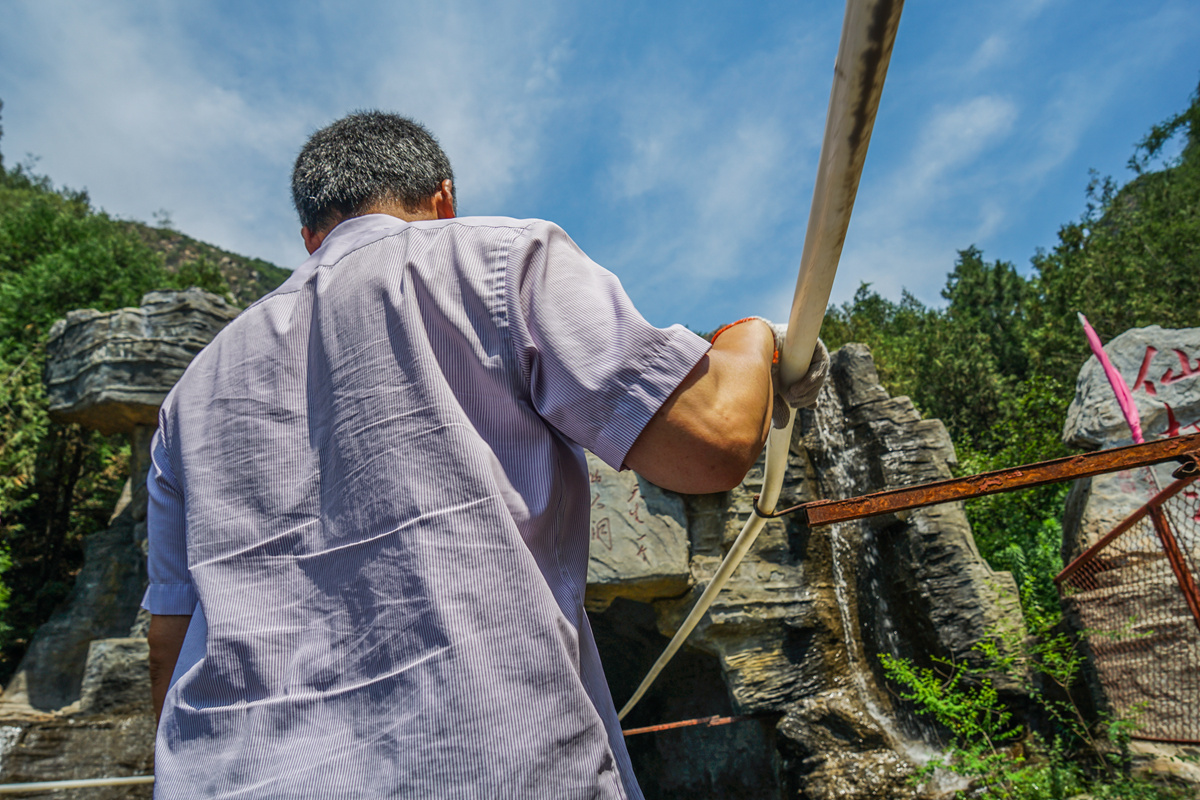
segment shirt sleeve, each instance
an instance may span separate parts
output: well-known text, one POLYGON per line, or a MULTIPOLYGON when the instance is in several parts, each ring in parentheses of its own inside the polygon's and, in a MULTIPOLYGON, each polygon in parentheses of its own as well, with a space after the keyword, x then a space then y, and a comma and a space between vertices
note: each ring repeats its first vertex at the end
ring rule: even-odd
POLYGON ((154 434, 151 445, 151 462, 147 477, 148 500, 147 521, 149 584, 141 605, 152 614, 171 615, 192 615, 195 609, 197 598, 189 576, 186 545, 186 526, 182 490, 171 468, 160 414, 160 427, 154 434))
POLYGON ((709 349, 707 341, 678 324, 662 330, 649 324, 634 307, 615 275, 590 260, 560 227, 541 221, 533 223, 510 250, 506 280, 510 335, 535 408, 551 425, 616 469, 623 469, 625 456, 649 420, 709 349))

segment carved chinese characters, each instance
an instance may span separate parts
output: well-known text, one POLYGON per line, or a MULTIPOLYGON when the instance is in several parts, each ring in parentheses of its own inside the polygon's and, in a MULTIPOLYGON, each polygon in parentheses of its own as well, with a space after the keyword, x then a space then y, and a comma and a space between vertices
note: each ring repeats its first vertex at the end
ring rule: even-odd
MULTIPOLYGON (((1170 330, 1155 326, 1127 331, 1106 344, 1105 351, 1126 382, 1136 403, 1145 436, 1150 438, 1200 432, 1200 328, 1170 330)), ((1080 372, 1075 397, 1068 411, 1063 437, 1067 443, 1086 449, 1096 449, 1130 441, 1130 435, 1110 387, 1097 360, 1091 357, 1080 372)))
POLYGON ((618 596, 639 600, 678 596, 687 590, 689 549, 683 501, 680 497, 665 492, 629 471, 618 473, 588 453, 588 464, 591 490, 590 557, 588 576, 587 604, 591 609, 604 609, 618 596))

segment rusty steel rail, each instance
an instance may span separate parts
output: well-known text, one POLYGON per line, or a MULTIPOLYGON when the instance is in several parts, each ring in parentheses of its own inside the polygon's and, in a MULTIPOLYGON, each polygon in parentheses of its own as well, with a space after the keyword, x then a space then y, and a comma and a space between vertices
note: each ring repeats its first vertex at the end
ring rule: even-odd
MULTIPOLYGON (((1190 473, 1185 472, 1183 476, 1164 489, 1148 502, 1130 515, 1064 568, 1054 579, 1055 584, 1059 586, 1065 581, 1069 579, 1099 552, 1106 548, 1112 541, 1124 534, 1152 510, 1160 510, 1162 505, 1192 483, 1196 471, 1193 467, 1190 473)), ((1193 461, 1193 466, 1197 463, 1193 461)))
POLYGON ((959 478, 894 489, 843 500, 820 500, 769 513, 762 512, 755 504, 754 513, 761 517, 772 518, 795 513, 801 515, 804 525, 813 526, 853 520, 943 503, 1038 486, 1177 460, 1182 464, 1175 477, 1195 474, 1200 465, 1200 433, 1078 455, 959 478))
POLYGON ((748 720, 758 719, 766 715, 748 715, 723 717, 719 715, 714 716, 661 724, 637 728, 627 729, 622 732, 625 737, 647 733, 657 732, 695 726, 712 727, 720 726, 748 720))

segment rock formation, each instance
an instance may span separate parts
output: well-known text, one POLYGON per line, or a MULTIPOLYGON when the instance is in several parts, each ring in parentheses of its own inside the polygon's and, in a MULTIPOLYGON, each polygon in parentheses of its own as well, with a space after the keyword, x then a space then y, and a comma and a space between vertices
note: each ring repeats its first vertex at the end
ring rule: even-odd
MULTIPOLYGON (((84 565, 65 606, 38 630, 0 703, 0 718, 9 722, 7 750, 0 758, 0 780, 15 782, 142 774, 151 770, 154 725, 149 703, 144 618, 138 610, 146 586, 145 555, 146 476, 150 444, 160 405, 189 362, 238 311, 218 296, 194 290, 147 293, 140 307, 102 313, 91 310, 74 311, 53 326, 47 345, 46 381, 51 415, 60 420, 130 437, 132 475, 108 529, 92 534, 86 544, 84 565)), ((149 787, 117 787, 89 791, 94 798, 150 797, 149 787)))
POLYGON ((101 313, 90 309, 73 311, 52 327, 47 344, 46 382, 51 416, 62 422, 76 422, 105 434, 132 432, 136 426, 156 427, 158 408, 193 357, 240 311, 220 297, 197 289, 185 291, 151 292, 144 296, 140 307, 101 313))
MULTIPOLYGON (((628 728, 715 715, 740 717, 720 727, 695 726, 630 738, 631 750, 647 797, 863 798, 915 796, 905 779, 930 755, 932 736, 886 688, 877 657, 883 651, 928 665, 931 654, 969 661, 974 643, 998 626, 1021 626, 1011 576, 991 572, 977 554, 960 505, 949 505, 813 530, 787 518, 773 519, 689 642, 626 722, 628 728)), ((121 511, 111 531, 98 535, 69 609, 46 626, 5 697, 10 728, 0 781, 146 772, 151 762, 152 727, 145 703, 144 645, 133 619, 143 589, 144 494, 121 511)), ((627 699, 710 577, 749 513, 763 477, 758 467, 731 493, 679 496, 589 458, 593 508, 587 604, 616 701, 627 699)), ((867 348, 851 344, 834 353, 832 374, 817 411, 800 413, 781 506, 819 498, 839 498, 947 477, 955 455, 941 422, 921 419, 907 398, 890 398, 879 385, 867 348)), ((60 361, 47 374, 60 413, 107 420, 148 442, 148 406, 160 400, 184 362, 232 310, 191 294, 186 297, 147 296, 150 305, 109 315, 76 312, 61 327, 60 361), (156 313, 172 304, 182 318, 172 323, 181 340, 159 335, 166 328, 156 313), (136 360, 170 366, 137 368, 136 360)))
MULTIPOLYGON (((884 651, 928 666, 930 655, 974 661, 973 645, 995 628, 1022 625, 1011 575, 992 572, 978 555, 960 504, 947 505, 811 530, 787 518, 772 520, 688 644, 626 721, 631 728, 691 716, 736 713, 753 719, 725 727, 652 734, 656 741, 630 741, 646 797, 666 796, 860 798, 914 796, 905 780, 931 755, 934 738, 887 689, 877 656, 884 651), (764 765, 762 748, 775 751, 764 765)), ((801 412, 779 507, 821 498, 840 498, 948 477, 955 454, 940 421, 922 420, 907 398, 890 398, 879 384, 867 347, 849 344, 834 354, 831 375, 816 412, 801 412)), ((654 601, 652 615, 629 603, 594 618, 617 703, 626 699, 695 600, 749 514, 763 476, 757 467, 740 487, 724 495, 684 497, 691 548, 692 591, 678 599, 654 601), (651 619, 660 636, 646 630, 651 619)))
MULTIPOLYGON (((1200 328, 1170 330, 1153 326, 1125 331, 1106 345, 1105 351, 1132 391, 1146 440, 1200 431, 1200 328)), ((1175 465, 1167 463, 1153 468, 1125 471, 1078 481, 1072 487, 1064 520, 1064 564, 1073 559, 1156 493, 1157 487, 1169 485, 1175 465)), ((1088 451, 1132 443, 1131 435, 1098 359, 1092 357, 1085 363, 1078 376, 1075 396, 1068 410, 1062 439, 1068 444, 1088 451)))
MULTIPOLYGON (((1152 768, 1200 784, 1200 769, 1192 768, 1190 777, 1179 773, 1184 762, 1169 760, 1170 746, 1136 741, 1138 735, 1170 739, 1195 739, 1198 734, 1197 709, 1200 699, 1200 640, 1195 619, 1188 608, 1159 537, 1148 519, 1107 546, 1097 563, 1103 567, 1091 585, 1070 588, 1064 606, 1067 621, 1078 631, 1103 631, 1109 635, 1088 637, 1089 683, 1095 705, 1103 711, 1137 719, 1133 752, 1141 752, 1152 768)), ((1126 331, 1106 345, 1105 352, 1132 391, 1146 440, 1200 431, 1200 328, 1173 330, 1153 326, 1126 331)), ((1063 562, 1077 558, 1173 481, 1174 462, 1075 481, 1069 494, 1064 519, 1063 562)), ((1131 434, 1099 362, 1093 356, 1081 370, 1063 434, 1064 442, 1085 449, 1102 449, 1131 443, 1131 434)), ((1193 571, 1200 558, 1196 484, 1163 505, 1163 523, 1190 558, 1193 571)))

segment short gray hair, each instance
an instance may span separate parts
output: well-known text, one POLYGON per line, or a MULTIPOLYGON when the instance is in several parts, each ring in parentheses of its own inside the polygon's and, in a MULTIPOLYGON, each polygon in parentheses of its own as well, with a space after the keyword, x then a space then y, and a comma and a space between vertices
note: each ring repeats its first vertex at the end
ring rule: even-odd
POLYGON ((412 212, 440 190, 442 181, 454 178, 449 160, 432 134, 421 124, 399 115, 377 111, 354 113, 314 133, 301 150, 295 163, 292 178, 293 201, 303 226, 314 232, 322 230, 339 219, 359 215, 372 205, 382 202, 398 202, 412 212))

